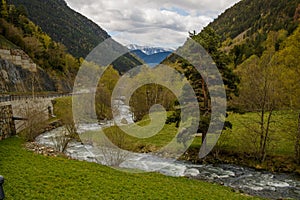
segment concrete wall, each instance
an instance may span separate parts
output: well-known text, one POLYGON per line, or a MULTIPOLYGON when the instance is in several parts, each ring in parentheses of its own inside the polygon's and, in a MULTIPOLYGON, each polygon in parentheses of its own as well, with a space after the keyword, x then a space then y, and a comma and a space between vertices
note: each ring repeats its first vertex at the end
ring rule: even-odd
POLYGON ((16 134, 16 131, 14 122, 12 116, 13 118, 13 110, 11 105, 3 105, 1 106, 0 107, 0 140, 1 140, 16 134))

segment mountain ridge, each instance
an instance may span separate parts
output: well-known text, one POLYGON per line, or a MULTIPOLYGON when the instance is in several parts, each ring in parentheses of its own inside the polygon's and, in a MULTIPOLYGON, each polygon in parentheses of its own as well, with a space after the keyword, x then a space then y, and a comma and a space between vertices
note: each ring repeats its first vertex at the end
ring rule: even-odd
POLYGON ((291 33, 296 27, 297 23, 294 19, 296 13, 296 8, 300 6, 300 0, 241 0, 231 7, 226 10, 220 15, 212 22, 207 26, 214 29, 217 34, 221 36, 222 41, 229 37, 233 39, 243 32, 249 30, 248 35, 253 33, 261 29, 264 31, 277 31, 283 28, 287 30, 291 33), (247 29, 251 28, 251 30, 247 29))
POLYGON ((151 67, 154 67, 159 64, 163 61, 170 55, 173 53, 171 51, 167 51, 155 53, 149 55, 144 53, 144 52, 138 49, 136 50, 132 50, 131 53, 132 53, 141 59, 147 64, 151 67))
POLYGON ((45 0, 41 1, 37 0, 7 0, 8 4, 13 4, 17 6, 24 6, 28 13, 29 18, 38 25, 56 41, 61 43, 65 45, 71 54, 77 57, 86 57, 91 50, 95 47, 101 42, 110 37, 107 32, 100 27, 91 20, 70 8, 64 0, 45 0))
MULTIPOLYGON (((234 67, 236 67, 241 64, 252 55, 256 55, 260 57, 266 49, 266 41, 270 32, 274 32, 285 31, 287 36, 291 35, 295 31, 299 24, 300 20, 300 0, 242 0, 230 8, 229 8, 200 32, 198 35, 203 33, 209 29, 213 29, 220 37, 221 47, 219 47, 233 59, 234 67)), ((275 45, 276 50, 280 49, 280 44, 284 41, 278 40, 275 45)))
MULTIPOLYGON (((39 26, 55 41, 61 43, 66 47, 68 52, 77 58, 84 58, 96 47, 102 42, 110 37, 107 32, 91 20, 70 8, 64 0, 29 0, 31 1, 23 0, 7 0, 7 4, 12 4, 18 7, 23 6, 27 10, 29 19, 30 19, 39 26)), ((128 53, 115 60, 112 64, 121 75, 136 66, 142 64, 139 60, 132 55, 128 53)))
POLYGON ((135 50, 139 50, 143 52, 144 54, 149 55, 155 54, 158 53, 168 52, 172 52, 175 50, 171 48, 156 47, 146 46, 142 46, 134 44, 131 44, 126 46, 129 50, 133 51, 135 50))

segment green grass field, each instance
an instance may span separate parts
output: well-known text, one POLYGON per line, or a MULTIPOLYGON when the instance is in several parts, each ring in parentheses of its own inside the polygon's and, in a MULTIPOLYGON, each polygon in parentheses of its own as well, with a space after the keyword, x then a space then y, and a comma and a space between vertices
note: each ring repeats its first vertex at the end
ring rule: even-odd
POLYGON ((4 188, 7 200, 37 199, 38 200, 45 199, 49 200, 68 199, 156 199, 251 199, 258 199, 233 192, 230 188, 228 188, 214 184, 193 180, 186 178, 177 178, 169 177, 155 173, 142 173, 138 174, 122 172, 108 167, 102 166, 98 164, 72 160, 60 157, 47 157, 30 152, 23 147, 24 142, 19 138, 13 137, 0 142, 0 174, 5 177, 4 188))
MULTIPOLYGON (((162 127, 162 129, 156 132, 158 133, 150 137, 142 138, 135 137, 131 135, 125 134, 131 131, 135 133, 139 132, 138 128, 129 129, 131 128, 130 124, 128 127, 123 127, 126 133, 122 130, 119 127, 115 126, 108 128, 104 129, 105 134, 109 137, 110 139, 113 134, 123 135, 125 136, 124 141, 124 146, 127 150, 136 151, 140 151, 142 147, 144 151, 154 151, 163 147, 170 143, 175 136, 176 138, 177 130, 179 130, 175 127, 175 123, 170 125, 166 124, 162 127)), ((151 121, 147 115, 142 121, 136 123, 140 128, 147 126, 151 123, 151 121)), ((158 127, 154 127, 153 129, 149 129, 153 130, 158 127)), ((155 122, 153 126, 156 126, 155 122)), ((145 130, 149 130, 148 128, 145 130)))
MULTIPOLYGON (((218 145, 225 150, 237 152, 241 152, 250 153, 254 151, 257 144, 254 140, 259 135, 252 130, 259 128, 258 122, 260 116, 256 113, 239 114, 231 113, 227 120, 231 122, 233 126, 233 128, 224 131, 219 140, 218 145)), ((293 156, 294 150, 294 140, 297 129, 298 121, 297 123, 298 116, 297 112, 289 111, 278 111, 273 114, 272 122, 270 128, 270 145, 268 148, 268 155, 293 156)), ((138 146, 151 146, 155 149, 159 148, 167 144, 170 140, 176 136, 177 130, 174 124, 169 125, 167 123, 159 133, 151 138, 141 139, 126 135, 127 140, 131 148, 138 146)), ((193 148, 200 148, 201 144, 201 138, 196 138, 191 146, 193 148)), ((112 127, 104 130, 106 131, 108 136, 110 132, 119 132, 124 133, 117 127, 112 127)), ((141 122, 136 123, 141 126, 145 125, 149 123, 149 118, 146 118, 141 122)))

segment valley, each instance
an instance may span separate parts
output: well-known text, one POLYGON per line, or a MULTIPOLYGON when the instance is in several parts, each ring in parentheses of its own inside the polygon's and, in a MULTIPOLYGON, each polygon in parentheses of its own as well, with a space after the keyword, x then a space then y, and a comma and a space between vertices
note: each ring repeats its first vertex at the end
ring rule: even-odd
POLYGON ((82 3, 81 9, 74 10, 77 1, 1 0, 0 8, 0 174, 6 178, 3 186, 7 199, 215 199, 300 199, 300 191, 300 4, 300 0, 246 0, 236 1, 213 18, 210 11, 202 12, 212 19, 201 28, 186 31, 185 42, 176 49, 163 46, 164 42, 179 41, 176 35, 143 31, 149 29, 149 15, 154 25, 179 31, 183 26, 179 19, 189 20, 187 24, 200 24, 202 17, 191 2, 166 9, 170 5, 163 0, 161 7, 155 3, 151 14, 137 10, 117 10, 114 6, 129 6, 123 2, 116 4, 103 3, 101 12, 95 11, 99 2, 93 2, 95 10, 87 10, 99 20, 86 18, 82 13, 90 6, 82 3), (114 36, 123 31, 132 33, 135 39, 126 43, 114 36), (153 46, 137 43, 143 34, 143 43, 156 42, 153 46), (99 26, 100 21, 111 26, 111 31, 99 26), (163 16, 168 16, 165 20, 159 20, 163 16))

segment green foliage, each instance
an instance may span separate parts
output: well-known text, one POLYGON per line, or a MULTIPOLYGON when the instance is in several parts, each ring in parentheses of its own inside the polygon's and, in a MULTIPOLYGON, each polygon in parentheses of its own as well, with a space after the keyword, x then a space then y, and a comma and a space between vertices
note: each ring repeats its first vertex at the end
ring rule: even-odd
POLYGON ((283 108, 283 103, 285 99, 282 94, 285 92, 280 82, 282 81, 281 76, 282 70, 276 66, 278 62, 274 61, 276 50, 276 43, 282 34, 279 32, 274 32, 272 31, 268 33, 268 37, 265 43, 266 49, 260 58, 255 55, 252 56, 236 69, 241 78, 240 90, 240 94, 236 101, 243 109, 253 112, 258 112, 261 116, 259 121, 257 122, 258 128, 253 128, 252 126, 248 126, 249 132, 253 134, 253 138, 256 138, 257 146, 255 155, 262 161, 265 159, 268 148, 274 141, 272 138, 272 128, 271 124, 273 121, 273 112, 274 110, 283 108))
POLYGON ((181 120, 181 113, 180 109, 176 109, 170 116, 169 115, 165 123, 168 124, 176 123, 175 127, 178 128, 179 126, 179 124, 181 120))
MULTIPOLYGON (((250 113, 242 114, 237 114, 231 113, 227 119, 233 124, 232 130, 228 130, 224 131, 224 135, 221 134, 220 141, 226 144, 223 150, 233 151, 239 153, 252 153, 256 151, 255 147, 258 138, 249 131, 249 126, 252 129, 259 129, 259 126, 256 122, 260 120, 260 116, 259 113, 254 112, 250 113)), ((269 138, 272 138, 274 142, 272 145, 268 146, 269 155, 274 156, 276 155, 279 156, 293 157, 294 153, 294 144, 295 133, 297 129, 297 119, 298 113, 293 111, 276 111, 273 115, 273 123, 271 124, 272 134, 269 138)))
MULTIPOLYGON (((234 62, 234 65, 237 66, 254 54, 260 57, 266 48, 264 44, 267 38, 267 32, 273 31, 286 30, 288 34, 291 34, 295 29, 299 23, 299 15, 297 9, 300 4, 299 0, 244 0, 231 7, 222 14, 213 22, 208 25, 209 28, 213 28, 221 37, 221 41, 226 42, 224 49, 229 52, 234 62), (226 41, 231 40, 230 44, 226 41)), ((278 40, 276 46, 278 48, 283 40, 278 40)))
POLYGON ((30 19, 41 27, 44 31, 50 35, 53 40, 61 43, 65 45, 71 54, 77 57, 84 57, 97 45, 105 39, 109 37, 107 33, 90 20, 78 13, 70 9, 64 1, 60 0, 51 1, 49 0, 42 1, 36 0, 26 1, 28 0, 9 0, 8 3, 13 4, 17 6, 24 6, 28 10, 28 14, 30 19))
POLYGON ((176 95, 171 91, 171 88, 178 93, 182 91, 181 84, 182 80, 178 73, 177 74, 165 67, 158 66, 152 69, 146 66, 141 66, 143 67, 137 68, 138 72, 134 71, 134 72, 127 76, 123 76, 123 78, 119 85, 123 85, 125 87, 118 91, 121 96, 127 96, 132 93, 129 100, 129 104, 135 117, 135 120, 139 121, 146 115, 148 114, 151 107, 156 104, 162 105, 167 111, 172 110, 174 103, 176 99, 176 95), (168 76, 167 81, 165 80, 168 76))
POLYGON ((42 31, 43 30, 26 17, 26 11, 23 6, 16 7, 13 5, 8 5, 8 16, 5 18, 0 18, 0 34, 3 39, 0 47, 9 49, 14 48, 21 48, 37 65, 48 73, 55 83, 55 87, 57 91, 69 91, 71 87, 74 78, 81 63, 80 60, 75 58, 71 55, 66 53, 66 49, 63 45, 52 40, 49 35, 42 31), (9 44, 13 42, 13 45, 9 44))
POLYGON ((53 108, 53 112, 58 119, 71 118, 72 118, 72 97, 63 97, 61 98, 56 98, 56 99, 52 101, 54 107, 53 108))
POLYGON ((237 101, 244 101, 242 107, 247 110, 257 110, 260 105, 258 101, 264 96, 260 91, 264 90, 263 86, 266 80, 269 91, 266 98, 271 98, 270 101, 275 101, 276 105, 276 109, 295 108, 299 108, 299 96, 300 92, 299 87, 299 78, 300 72, 298 67, 299 65, 300 48, 299 44, 300 40, 300 26, 288 37, 286 37, 286 31, 282 30, 276 32, 270 31, 265 43, 266 48, 263 52, 261 57, 253 55, 236 68, 236 73, 241 77, 241 83, 239 87, 240 95, 237 101), (278 41, 283 41, 279 47, 277 47, 278 41))
POLYGON ((134 113, 135 119, 135 120, 139 121, 139 120, 143 119, 144 116, 148 114, 151 107, 156 104, 162 105, 167 111, 169 111, 173 109, 173 105, 176 98, 172 92, 168 89, 160 85, 156 84, 147 84, 137 89, 132 96, 130 100, 130 104, 134 113))
MULTIPOLYGON (((235 75, 230 67, 230 59, 225 53, 220 50, 221 46, 221 42, 219 36, 211 27, 204 28, 199 34, 190 35, 192 39, 200 44, 209 54, 219 70, 222 76, 226 91, 228 100, 229 99, 238 94, 237 85, 240 79, 235 75)), ((204 79, 194 66, 193 66, 187 61, 173 55, 168 62, 172 62, 174 67, 179 71, 182 72, 190 83, 194 90, 198 100, 201 113, 201 120, 199 123, 198 133, 199 132, 203 133, 202 138, 203 140, 204 138, 211 120, 211 106, 209 93, 208 88, 204 79)), ((172 123, 176 121, 177 127, 180 119, 180 112, 175 112, 172 116, 168 118, 167 123, 172 123)), ((185 99, 188 95, 186 94, 181 94, 185 99)), ((231 124, 228 122, 226 124, 229 128, 231 124)))
MULTIPOLYGON (((51 69, 56 71, 63 72, 67 73, 70 68, 77 69, 79 68, 79 62, 72 62, 73 66, 68 65, 66 67, 66 62, 67 56, 65 47, 61 44, 55 42, 37 26, 27 18, 23 15, 19 15, 17 23, 13 21, 7 21, 3 18, 1 19, 0 32, 3 36, 25 51, 33 60, 37 64, 41 67, 45 69, 51 69)), ((71 55, 68 55, 68 59, 75 60, 71 55)))
POLYGON ((0 5, 1 5, 1 9, 0 16, 4 18, 7 18, 8 16, 8 9, 7 5, 6 0, 1 0, 1 4, 0 5))
POLYGON ((288 30, 290 34, 295 28, 297 23, 294 19, 297 8, 299 4, 299 0, 243 0, 227 10, 216 20, 208 26, 211 27, 222 37, 222 41, 226 40, 229 37, 233 39, 245 31, 249 31, 246 34, 251 35, 258 32, 260 29, 263 32, 267 32, 272 30, 275 31, 282 29, 288 30))
POLYGON ((198 35, 192 36, 192 39, 199 43, 209 54, 215 63, 221 74, 225 85, 226 87, 227 97, 230 99, 232 95, 236 95, 237 93, 237 85, 239 81, 238 77, 235 75, 230 67, 230 63, 231 61, 229 57, 223 52, 220 50, 221 44, 220 37, 212 28, 208 27, 205 27, 198 35))
POLYGON ((105 119, 112 119, 112 115, 111 100, 112 93, 116 84, 120 77, 119 78, 119 73, 111 66, 104 71, 104 72, 98 84, 96 96, 96 112, 98 119, 102 120, 105 119))
MULTIPOLYGON (((18 7, 25 7, 28 13, 29 19, 42 28, 44 32, 48 34, 53 40, 62 44, 66 47, 66 51, 77 58, 84 58, 98 45, 106 39, 110 38, 106 31, 105 31, 96 24, 84 16, 76 12, 70 8, 68 6, 64 0, 42 0, 44 1, 36 0, 8 0, 8 3, 16 5, 18 7)), ((115 69, 117 69, 121 74, 136 66, 142 64, 135 57, 130 54, 126 54, 112 63, 115 69)), ((50 52, 55 53, 56 51, 50 52)))

